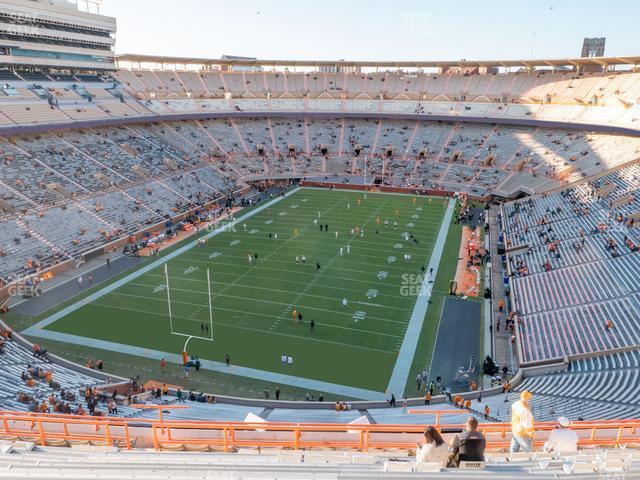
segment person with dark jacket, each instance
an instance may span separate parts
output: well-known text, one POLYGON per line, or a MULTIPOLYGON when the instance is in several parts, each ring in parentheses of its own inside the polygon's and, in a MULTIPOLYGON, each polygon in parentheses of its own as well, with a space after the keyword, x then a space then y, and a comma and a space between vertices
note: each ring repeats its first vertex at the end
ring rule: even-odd
POLYGON ((470 416, 465 423, 466 430, 454 438, 451 447, 451 454, 448 467, 459 467, 461 461, 484 461, 484 453, 486 445, 486 440, 483 434, 477 431, 478 423, 476 417, 470 416))

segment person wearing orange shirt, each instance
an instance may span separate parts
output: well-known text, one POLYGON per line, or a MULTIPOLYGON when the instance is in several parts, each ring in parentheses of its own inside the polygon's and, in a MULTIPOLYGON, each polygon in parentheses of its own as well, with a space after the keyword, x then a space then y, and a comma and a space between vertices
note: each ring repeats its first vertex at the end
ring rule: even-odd
POLYGON ((501 298, 498 303, 499 311, 501 312, 503 311, 505 307, 505 303, 504 299, 501 298))

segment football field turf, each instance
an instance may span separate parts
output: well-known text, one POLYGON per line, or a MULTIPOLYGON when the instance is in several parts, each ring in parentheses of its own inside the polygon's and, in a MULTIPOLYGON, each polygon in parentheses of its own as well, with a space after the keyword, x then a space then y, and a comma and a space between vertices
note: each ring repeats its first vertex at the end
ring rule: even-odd
POLYGON ((206 337, 212 333, 213 341, 196 338, 189 340, 188 352, 204 360, 223 362, 228 353, 232 365, 381 392, 386 390, 416 302, 421 268, 428 264, 448 203, 440 198, 385 194, 355 192, 302 189, 209 238, 206 246, 192 248, 167 262, 173 335, 170 325, 164 267, 160 265, 77 309, 44 327, 48 332, 58 332, 93 339, 173 354, 181 353, 187 336, 206 337), (211 275, 213 333, 202 329, 209 322, 207 268, 211 275), (282 353, 293 356, 294 364, 290 367, 281 364, 282 353), (294 322, 291 315, 294 309, 303 314, 302 323, 294 322), (319 225, 328 225, 328 231, 321 230, 319 225))

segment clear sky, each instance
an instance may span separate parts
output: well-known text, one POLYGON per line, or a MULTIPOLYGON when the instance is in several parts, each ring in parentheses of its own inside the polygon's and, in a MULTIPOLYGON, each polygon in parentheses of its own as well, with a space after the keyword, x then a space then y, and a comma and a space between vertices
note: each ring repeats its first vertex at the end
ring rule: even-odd
POLYGON ((223 54, 240 55, 269 59, 426 60, 552 58, 579 56, 583 37, 607 37, 606 55, 640 55, 640 2, 633 0, 482 0, 447 1, 415 0, 271 0, 104 0, 101 13, 117 17, 118 26, 116 52, 218 58, 223 54))

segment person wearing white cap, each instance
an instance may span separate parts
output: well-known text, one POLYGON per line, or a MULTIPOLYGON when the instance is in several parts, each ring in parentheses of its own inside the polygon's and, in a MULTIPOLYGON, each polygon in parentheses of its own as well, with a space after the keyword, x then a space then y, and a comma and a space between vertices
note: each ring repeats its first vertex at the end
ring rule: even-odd
POLYGON ((552 431, 547 441, 544 445, 544 452, 576 452, 578 444, 578 434, 570 428, 571 424, 569 420, 565 417, 561 417, 556 420, 558 424, 555 430, 552 431))

